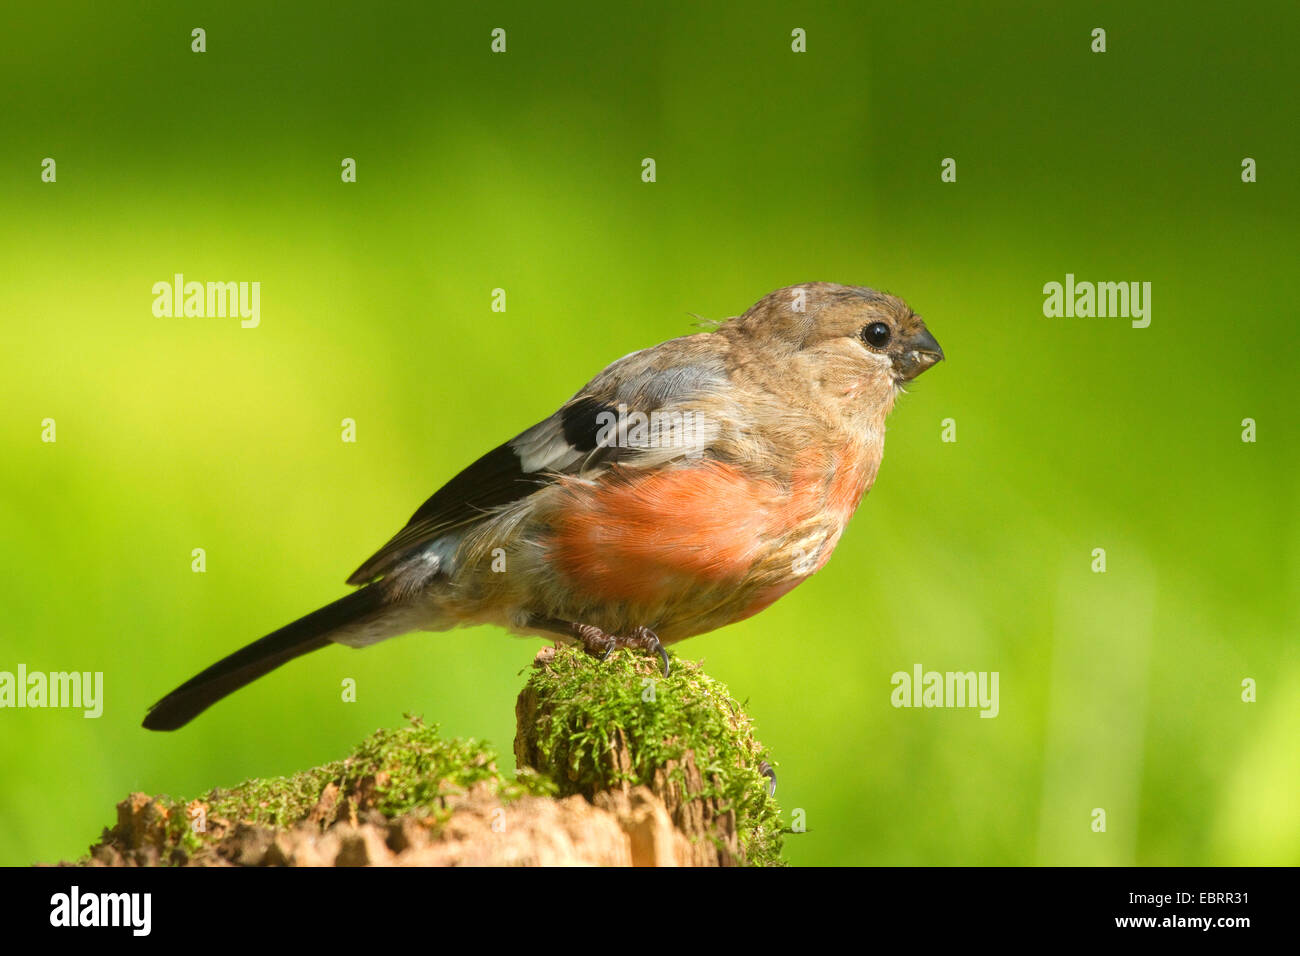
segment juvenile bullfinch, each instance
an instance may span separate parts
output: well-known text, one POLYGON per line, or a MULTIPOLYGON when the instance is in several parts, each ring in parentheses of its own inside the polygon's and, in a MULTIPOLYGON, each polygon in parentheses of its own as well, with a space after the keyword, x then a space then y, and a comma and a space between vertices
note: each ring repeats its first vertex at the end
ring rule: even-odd
POLYGON ((854 510, 874 482, 882 458, 886 417, 903 385, 944 357, 922 320, 900 299, 868 288, 811 282, 771 292, 742 314, 704 331, 631 353, 607 367, 550 416, 479 458, 432 495, 397 534, 347 580, 359 589, 230 655, 175 689, 151 708, 142 725, 155 731, 179 728, 219 699, 294 658, 332 643, 361 647, 416 630, 439 631, 462 625, 493 624, 516 634, 559 637, 601 655, 630 646, 668 658, 663 646, 741 620, 765 608, 826 564, 854 510))

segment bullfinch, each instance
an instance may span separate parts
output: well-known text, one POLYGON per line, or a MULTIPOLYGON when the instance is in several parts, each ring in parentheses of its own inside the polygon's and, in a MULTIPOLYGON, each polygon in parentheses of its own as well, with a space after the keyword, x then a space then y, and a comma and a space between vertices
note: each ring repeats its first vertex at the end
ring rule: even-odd
POLYGON ((904 385, 944 357, 920 316, 899 298, 867 288, 815 282, 774 290, 742 314, 702 331, 631 353, 609 365, 550 416, 480 457, 434 493, 399 532, 347 579, 358 589, 226 657, 169 693, 150 709, 142 726, 155 730, 178 729, 221 698, 298 656, 334 643, 361 647, 416 630, 439 631, 462 625, 493 624, 510 632, 575 642, 599 656, 625 646, 661 656, 667 674, 666 645, 748 618, 789 592, 826 563, 852 514, 875 480, 882 458, 886 419, 904 385))

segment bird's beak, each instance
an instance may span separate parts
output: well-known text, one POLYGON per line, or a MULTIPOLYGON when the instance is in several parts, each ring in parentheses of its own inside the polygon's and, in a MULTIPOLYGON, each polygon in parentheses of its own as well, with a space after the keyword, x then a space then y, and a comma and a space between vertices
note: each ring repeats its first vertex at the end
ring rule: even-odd
POLYGON ((905 381, 909 381, 943 359, 944 355, 942 348, 927 329, 923 328, 911 336, 898 363, 899 378, 905 381))

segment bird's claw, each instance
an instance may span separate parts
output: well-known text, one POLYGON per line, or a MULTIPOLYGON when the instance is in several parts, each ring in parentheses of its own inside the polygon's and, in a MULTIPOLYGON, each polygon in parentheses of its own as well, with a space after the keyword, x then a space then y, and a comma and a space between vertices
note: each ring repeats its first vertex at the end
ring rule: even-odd
POLYGON ((663 663, 663 675, 665 679, 669 677, 670 673, 670 662, 668 654, 664 647, 656 641, 656 647, 663 663))
POLYGON ((657 653, 662 661, 663 665, 663 678, 668 678, 670 674, 670 661, 667 651, 655 633, 647 627, 637 627, 627 642, 629 646, 638 646, 651 653, 657 653))
POLYGON ((774 796, 777 788, 777 776, 774 769, 770 763, 764 760, 759 763, 759 772, 764 776, 769 778, 769 783, 768 788, 769 796, 774 796))
POLYGON ((652 630, 646 627, 639 627, 626 637, 611 635, 592 625, 573 625, 573 632, 582 642, 585 650, 605 662, 618 648, 637 648, 658 655, 663 664, 663 677, 667 678, 671 671, 670 658, 663 644, 652 630))

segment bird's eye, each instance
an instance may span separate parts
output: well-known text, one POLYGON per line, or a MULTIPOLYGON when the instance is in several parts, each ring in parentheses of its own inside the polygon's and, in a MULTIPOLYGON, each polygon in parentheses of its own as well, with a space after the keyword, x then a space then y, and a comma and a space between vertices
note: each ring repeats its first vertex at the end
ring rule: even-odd
POLYGON ((888 325, 882 322, 875 322, 865 327, 861 332, 861 336, 866 343, 875 348, 883 348, 889 341, 891 337, 891 331, 888 325))

